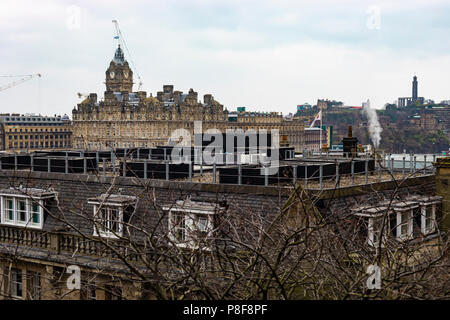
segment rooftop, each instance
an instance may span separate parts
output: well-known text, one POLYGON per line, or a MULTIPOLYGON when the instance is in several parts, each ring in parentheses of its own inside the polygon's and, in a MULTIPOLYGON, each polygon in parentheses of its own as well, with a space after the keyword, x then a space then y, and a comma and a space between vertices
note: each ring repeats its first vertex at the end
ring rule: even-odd
POLYGON ((35 188, 28 188, 20 186, 16 188, 11 187, 6 189, 0 189, 0 194, 5 195, 25 195, 30 196, 33 198, 41 198, 39 199, 54 197, 55 195, 55 191, 35 188))
POLYGON ((66 115, 62 117, 60 115, 56 116, 29 115, 0 115, 0 121, 6 125, 21 124, 25 125, 30 124, 38 124, 42 125, 49 124, 64 124, 64 120, 70 119, 66 115))
POLYGON ((216 164, 207 162, 200 163, 200 160, 184 155, 181 163, 171 158, 171 146, 152 148, 117 149, 113 151, 91 151, 87 150, 47 151, 15 154, 5 153, 0 155, 0 168, 4 170, 54 172, 73 174, 97 175, 107 177, 115 177, 119 176, 149 180, 168 180, 180 183, 188 182, 206 184, 253 185, 291 188, 295 184, 311 190, 330 190, 361 185, 375 185, 379 183, 396 181, 402 183, 407 180, 419 177, 433 177, 436 171, 431 161, 426 163, 417 161, 417 169, 400 166, 409 164, 409 162, 397 161, 392 168, 392 161, 375 161, 367 155, 360 154, 358 158, 347 158, 341 154, 328 153, 321 156, 308 154, 293 157, 293 151, 288 148, 281 148, 278 161, 267 157, 265 152, 258 154, 243 154, 239 157, 228 154, 217 154, 223 162, 216 160, 216 164), (271 165, 266 171, 263 163, 270 161, 271 165))
POLYGON ((95 203, 105 203, 103 202, 110 204, 124 204, 133 203, 137 201, 137 198, 133 196, 118 194, 103 194, 99 196, 91 198, 88 199, 88 202, 95 203))

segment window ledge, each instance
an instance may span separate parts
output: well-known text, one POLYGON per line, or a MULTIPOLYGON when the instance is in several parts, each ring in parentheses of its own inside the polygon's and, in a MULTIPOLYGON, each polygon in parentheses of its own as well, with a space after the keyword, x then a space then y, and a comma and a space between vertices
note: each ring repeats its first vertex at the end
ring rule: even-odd
POLYGON ((42 230, 43 228, 39 225, 35 225, 28 223, 27 225, 26 223, 20 224, 9 222, 5 222, 7 221, 1 223, 1 225, 3 225, 17 227, 27 229, 35 229, 42 230))

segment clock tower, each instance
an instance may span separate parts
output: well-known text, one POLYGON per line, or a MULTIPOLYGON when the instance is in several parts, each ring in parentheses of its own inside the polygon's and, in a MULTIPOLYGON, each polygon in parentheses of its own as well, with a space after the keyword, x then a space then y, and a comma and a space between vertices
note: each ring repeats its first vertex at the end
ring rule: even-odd
POLYGON ((106 90, 112 92, 132 92, 133 82, 133 73, 130 68, 127 61, 124 58, 124 54, 119 43, 119 45, 115 52, 114 57, 109 66, 106 72, 106 90))

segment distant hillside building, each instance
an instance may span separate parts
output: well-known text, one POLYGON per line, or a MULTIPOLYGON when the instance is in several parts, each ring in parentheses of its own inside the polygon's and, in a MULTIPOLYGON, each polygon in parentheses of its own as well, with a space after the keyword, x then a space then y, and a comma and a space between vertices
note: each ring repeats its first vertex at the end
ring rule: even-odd
POLYGON ((412 97, 399 97, 398 100, 398 107, 407 107, 405 106, 416 104, 416 103, 423 104, 425 100, 424 97, 418 97, 418 85, 417 76, 413 76, 412 89, 412 97))
POLYGON ((335 108, 340 108, 344 106, 344 103, 339 101, 333 100, 331 101, 327 99, 318 99, 317 103, 317 107, 319 110, 323 110, 335 108))
POLYGON ((420 119, 420 125, 423 130, 431 131, 435 130, 438 124, 437 120, 434 113, 430 110, 423 108, 420 119))
POLYGON ((308 109, 311 109, 312 107, 313 106, 308 103, 303 103, 305 104, 297 105, 297 112, 308 109))

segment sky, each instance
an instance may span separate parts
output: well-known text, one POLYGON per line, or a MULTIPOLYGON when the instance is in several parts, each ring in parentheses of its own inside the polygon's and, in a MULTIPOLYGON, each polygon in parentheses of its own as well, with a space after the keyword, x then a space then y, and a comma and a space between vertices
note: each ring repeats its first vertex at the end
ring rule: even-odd
MULTIPOLYGON (((316 104, 318 99, 342 100, 346 105, 358 105, 370 98, 372 107, 379 109, 401 97, 411 96, 412 77, 417 74, 419 83, 419 95, 438 101, 450 99, 449 85, 450 51, 450 1, 436 0, 375 1, 355 0, 207 0, 154 0, 91 0, 87 1, 25 0, 0 0, 0 87, 19 78, 3 77, 9 75, 41 74, 42 78, 35 78, 9 89, 0 92, 0 112, 39 113, 45 115, 66 114, 70 116, 75 105, 80 102, 77 93, 96 93, 102 98, 105 90, 105 72, 114 54, 117 44, 113 19, 117 20, 136 68, 143 82, 142 90, 156 94, 164 84, 172 84, 176 89, 187 93, 191 87, 201 96, 210 93, 230 111, 242 106, 251 111, 276 111, 284 114, 295 113, 297 105, 305 103, 316 104)), ((130 55, 125 52, 125 58, 130 61, 130 55)))

